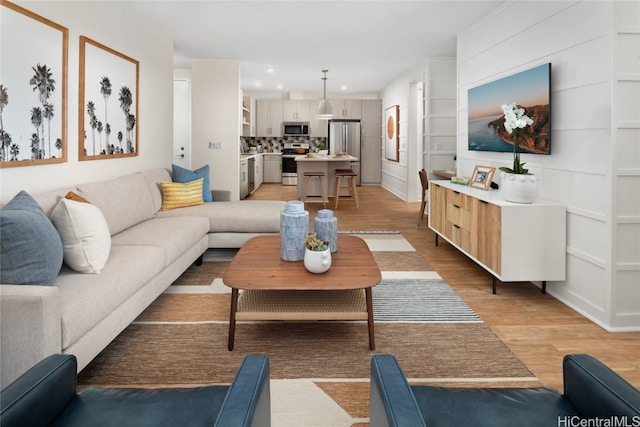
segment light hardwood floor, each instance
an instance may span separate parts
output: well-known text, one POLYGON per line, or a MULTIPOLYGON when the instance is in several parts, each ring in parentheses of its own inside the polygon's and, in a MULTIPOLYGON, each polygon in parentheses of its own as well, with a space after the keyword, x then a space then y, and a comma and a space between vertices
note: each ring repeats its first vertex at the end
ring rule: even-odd
MULTIPOLYGON (((539 288, 530 283, 499 283, 496 296, 492 294, 492 278, 486 271, 441 239, 438 248, 434 244, 434 234, 427 226, 428 220, 426 214, 421 226, 417 226, 420 202, 405 202, 380 186, 362 186, 358 188, 360 209, 356 209, 352 200, 340 198, 339 208, 333 212, 338 219, 338 230, 398 230, 434 268, 476 312, 495 333, 544 385, 562 390, 562 357, 569 353, 588 353, 601 360, 636 387, 640 389, 640 332, 628 333, 610 333, 549 295, 543 295, 539 288)), ((295 187, 276 184, 264 184, 248 199, 297 200, 295 187)), ((312 222, 322 203, 308 203, 304 207, 309 211, 312 222)), ((326 208, 333 209, 333 203, 326 208)))

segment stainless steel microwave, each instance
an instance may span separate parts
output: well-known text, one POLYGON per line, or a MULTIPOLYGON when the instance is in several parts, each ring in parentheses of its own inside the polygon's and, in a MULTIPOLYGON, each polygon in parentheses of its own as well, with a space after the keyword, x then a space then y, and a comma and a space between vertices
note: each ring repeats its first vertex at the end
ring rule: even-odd
POLYGON ((283 136, 310 136, 310 129, 309 122, 282 122, 282 132, 283 136))

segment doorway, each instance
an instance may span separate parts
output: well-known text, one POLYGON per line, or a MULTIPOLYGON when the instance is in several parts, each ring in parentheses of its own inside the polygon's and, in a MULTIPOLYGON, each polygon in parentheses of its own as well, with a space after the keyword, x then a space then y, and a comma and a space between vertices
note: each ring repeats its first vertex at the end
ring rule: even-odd
POLYGON ((174 79, 173 114, 173 163, 184 168, 189 168, 191 163, 190 153, 191 141, 190 104, 190 96, 189 81, 186 79, 174 79))

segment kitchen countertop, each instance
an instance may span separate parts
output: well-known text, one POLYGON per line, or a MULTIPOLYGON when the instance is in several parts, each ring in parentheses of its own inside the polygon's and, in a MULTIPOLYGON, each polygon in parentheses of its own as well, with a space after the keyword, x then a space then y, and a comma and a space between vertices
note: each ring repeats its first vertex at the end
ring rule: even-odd
POLYGON ((240 159, 242 160, 254 157, 263 156, 265 155, 280 156, 283 154, 279 152, 275 152, 267 153, 269 152, 264 152, 262 153, 241 153, 240 155, 240 159))
POLYGON ((305 155, 295 156, 295 161, 305 161, 316 162, 320 161, 331 162, 357 161, 358 158, 349 155, 345 156, 337 157, 333 155, 317 155, 313 157, 309 157, 305 155))

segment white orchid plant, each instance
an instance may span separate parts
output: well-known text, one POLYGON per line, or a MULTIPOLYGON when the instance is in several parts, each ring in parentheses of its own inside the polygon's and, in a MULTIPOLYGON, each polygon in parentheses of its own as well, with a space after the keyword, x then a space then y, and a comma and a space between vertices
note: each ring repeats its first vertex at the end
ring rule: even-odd
POLYGON ((508 133, 513 135, 514 151, 513 168, 501 167, 499 169, 504 172, 516 174, 528 174, 528 169, 524 168, 524 163, 520 163, 520 157, 518 140, 517 136, 518 130, 530 125, 533 124, 533 120, 526 115, 524 108, 518 108, 515 102, 508 104, 503 104, 501 107, 505 116, 504 125, 505 129, 508 133))

